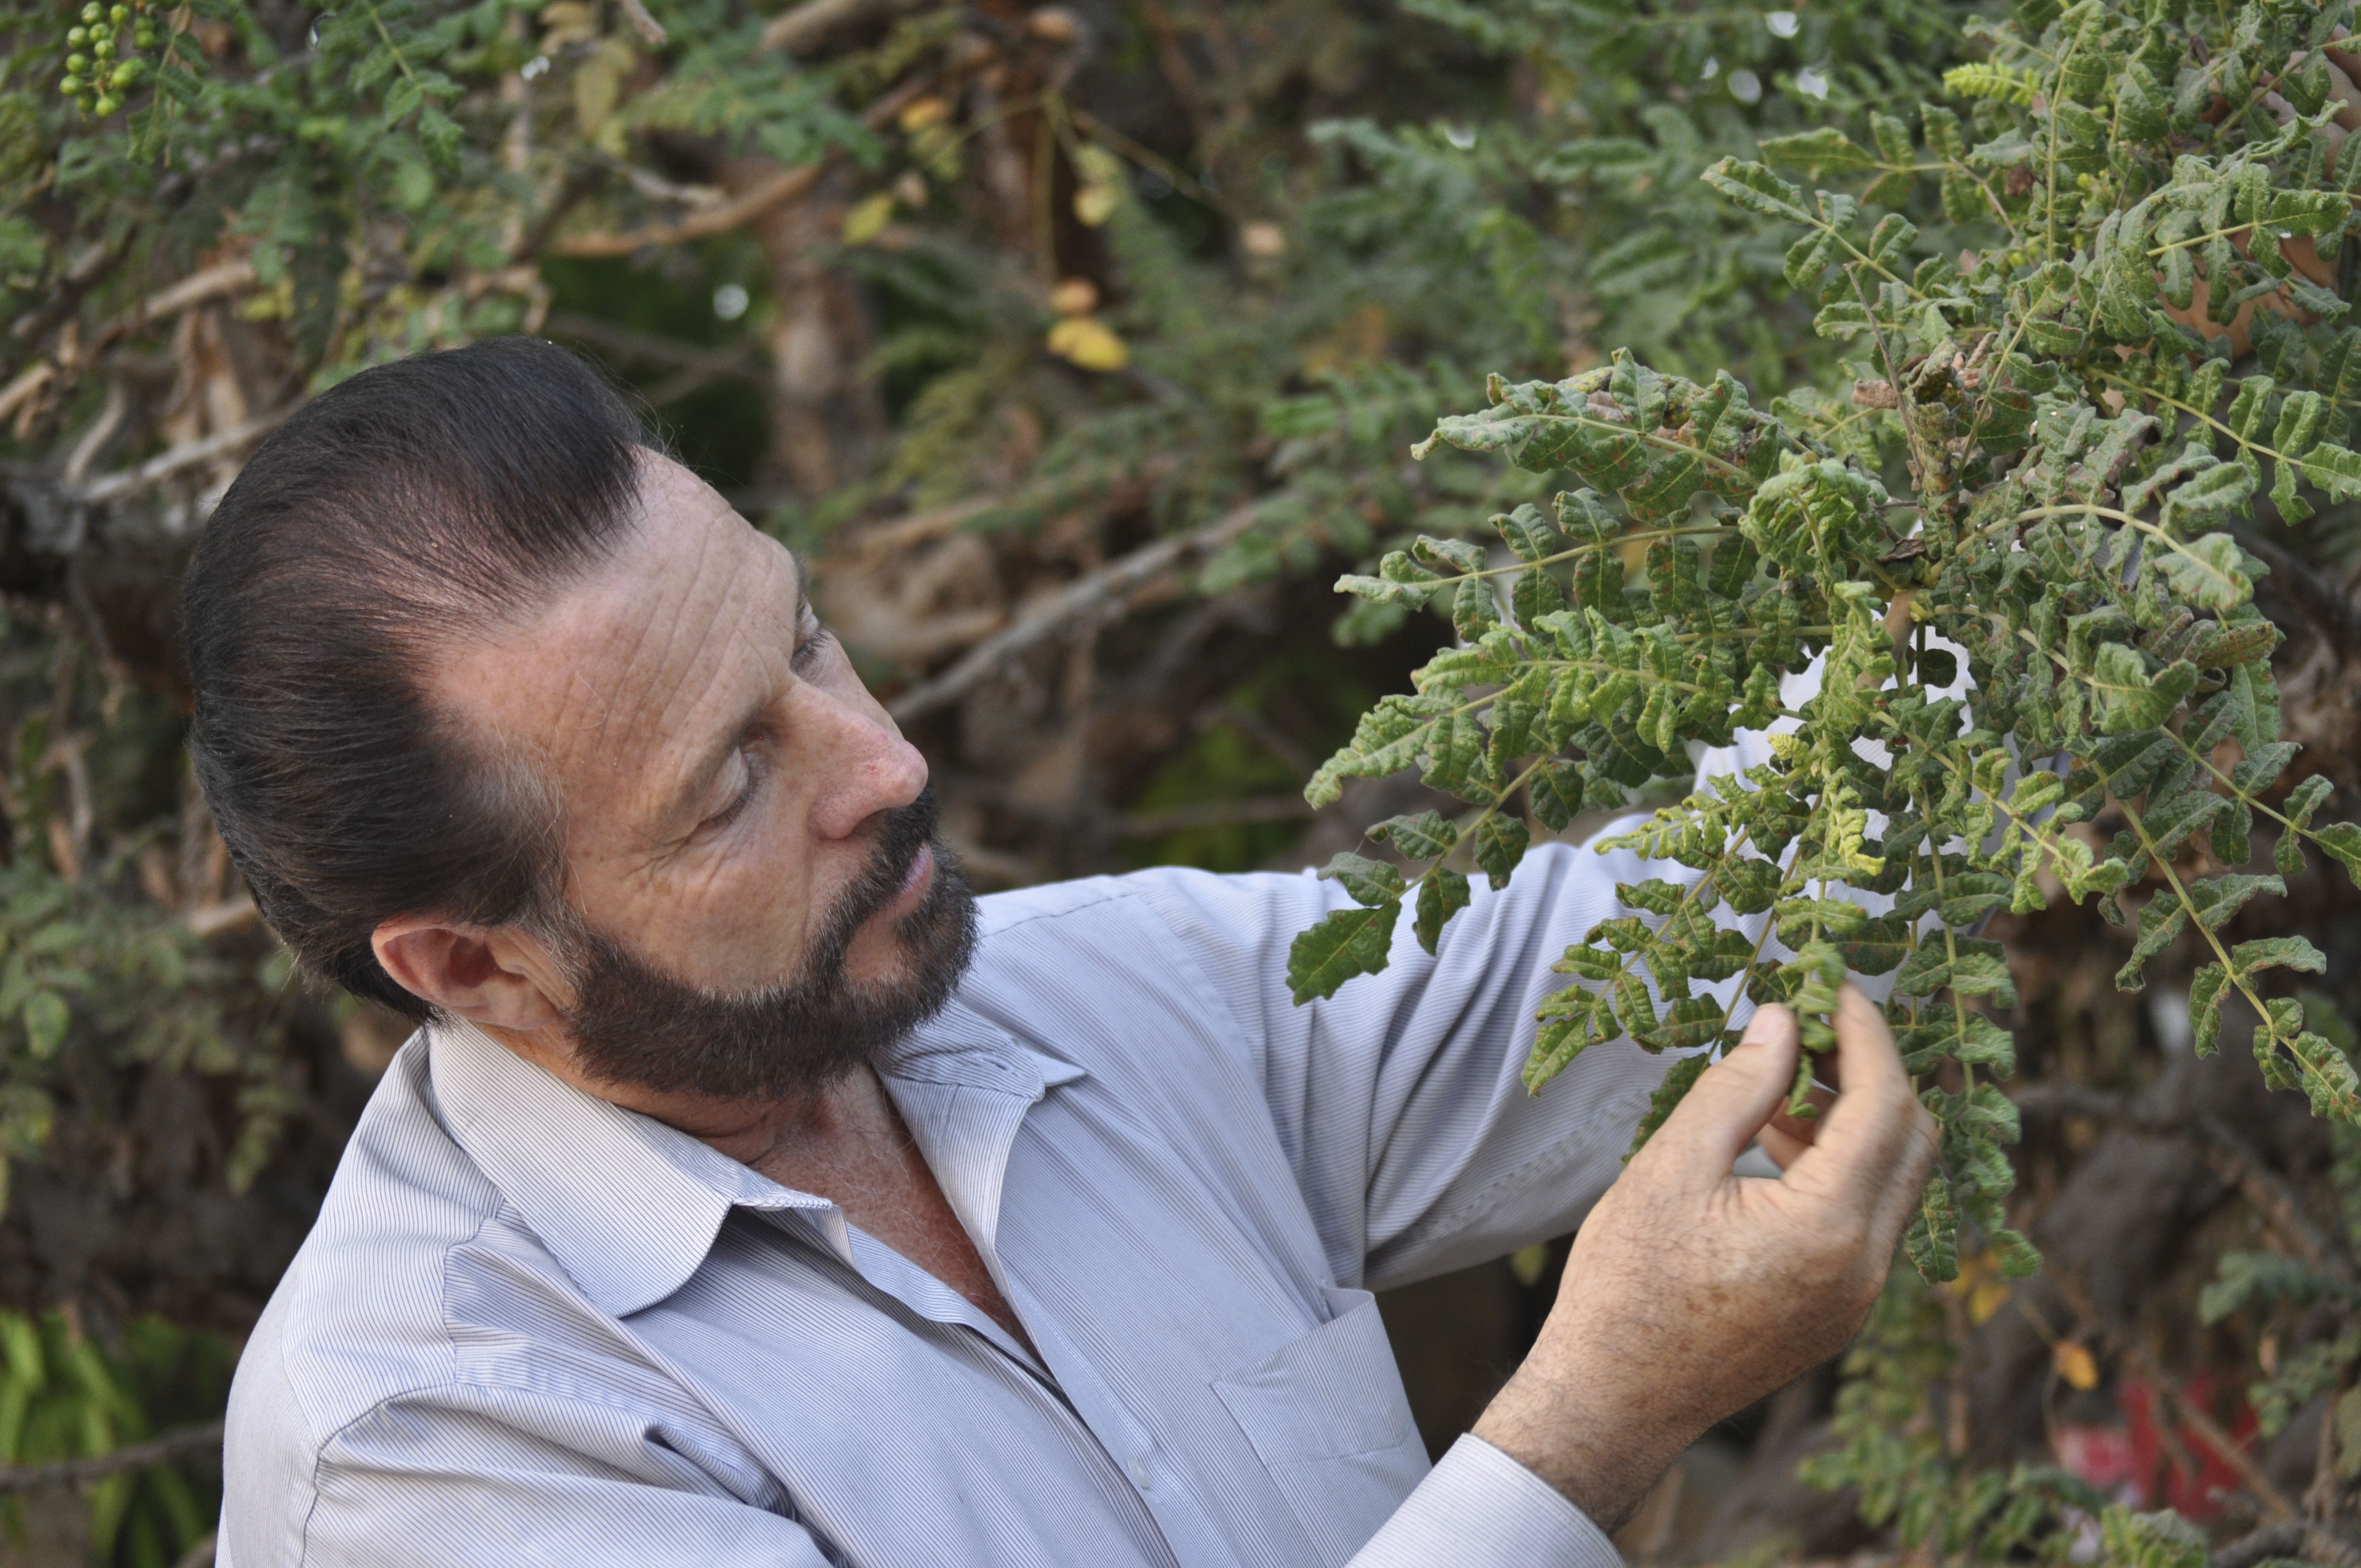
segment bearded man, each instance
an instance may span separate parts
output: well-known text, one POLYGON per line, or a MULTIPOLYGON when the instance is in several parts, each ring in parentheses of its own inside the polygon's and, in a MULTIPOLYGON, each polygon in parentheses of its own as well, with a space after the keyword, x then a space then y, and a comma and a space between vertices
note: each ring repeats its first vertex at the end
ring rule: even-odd
POLYGON ((642 437, 631 409, 563 351, 512 338, 367 370, 317 399, 259 448, 209 522, 186 582, 196 776, 260 908, 305 970, 421 1023, 374 1093, 312 1234, 245 1349, 230 1404, 224 1564, 875 1565, 1611 1565, 1609 1531, 1704 1428, 1839 1349, 1873 1298, 1932 1157, 1933 1137, 1874 1007, 1850 993, 1839 1014, 1841 1091, 1817 1123, 1781 1111, 1798 1050, 1793 1019, 1766 1008, 1618 1179, 1618 1158, 1664 1066, 1626 1045, 1591 1050, 1537 1098, 1518 1082, 1554 956, 1606 914, 1640 861, 1542 849, 1502 893, 1478 892, 1431 959, 1406 941, 1385 974, 1298 1008, 1283 977, 1289 940, 1342 899, 1317 879, 1159 871, 973 898, 939 837, 926 769, 811 612, 800 564, 642 437), (1369 1292, 1496 1255, 1581 1224, 1558 1302, 1531 1356, 1459 1444, 1429 1466, 1369 1292), (1759 1140, 1784 1179, 1734 1177, 1733 1158, 1759 1140))

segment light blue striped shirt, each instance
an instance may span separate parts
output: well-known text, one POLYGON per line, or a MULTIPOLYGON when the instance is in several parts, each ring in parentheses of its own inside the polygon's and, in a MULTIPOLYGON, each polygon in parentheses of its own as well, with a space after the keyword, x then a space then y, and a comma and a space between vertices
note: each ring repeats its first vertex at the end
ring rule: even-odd
POLYGON ((1571 1229, 1607 1186, 1664 1063, 1623 1043, 1589 1051, 1536 1098, 1518 1080, 1560 951, 1616 909, 1613 883, 1677 870, 1547 846, 1498 894, 1480 888, 1430 959, 1401 924, 1390 970, 1299 1009, 1283 979, 1289 941, 1345 895, 1314 878, 1158 871, 989 896, 977 959, 951 1006, 880 1065, 889 1092, 1038 1354, 817 1197, 783 1188, 686 1135, 571 1088, 466 1025, 429 1029, 405 1046, 366 1111, 314 1229, 246 1347, 231 1400, 221 1563, 243 1568, 359 1564, 1021 1565, 1025 1568, 1614 1565, 1614 1550, 1579 1510, 1530 1472, 1472 1436, 1429 1466, 1369 1291, 1454 1269, 1571 1229))

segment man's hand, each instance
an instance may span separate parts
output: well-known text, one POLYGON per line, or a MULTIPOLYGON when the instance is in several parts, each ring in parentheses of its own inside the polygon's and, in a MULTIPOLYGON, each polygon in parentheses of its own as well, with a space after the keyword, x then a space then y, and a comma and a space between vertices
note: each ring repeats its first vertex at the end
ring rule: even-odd
POLYGON ((1558 1487, 1606 1530, 1619 1527, 1682 1451, 1710 1426, 1842 1350, 1859 1328, 1879 1290, 1935 1158, 1936 1125, 1914 1095, 1881 1014, 1860 992, 1847 986, 1836 1014, 1838 1092, 1817 1121, 1794 1122, 1779 1113, 1794 1073, 1799 1043, 1795 1017, 1783 1006, 1758 1011, 1739 1046, 1707 1071, 1588 1216, 1573 1246, 1557 1301, 1533 1351, 1473 1430, 1558 1487), (1733 1159, 1756 1137, 1784 1169, 1779 1179, 1734 1177, 1733 1159))

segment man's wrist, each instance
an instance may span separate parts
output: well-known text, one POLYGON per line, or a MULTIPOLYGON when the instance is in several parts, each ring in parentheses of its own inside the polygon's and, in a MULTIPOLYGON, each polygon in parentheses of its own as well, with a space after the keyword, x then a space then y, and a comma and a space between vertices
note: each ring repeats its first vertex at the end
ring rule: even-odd
POLYGON ((1644 1410, 1623 1416, 1597 1400, 1595 1381, 1540 1367, 1530 1359, 1499 1392, 1473 1428, 1473 1434, 1510 1455, 1573 1502, 1602 1530, 1611 1534, 1634 1514, 1649 1490, 1686 1444, 1687 1435, 1644 1410))

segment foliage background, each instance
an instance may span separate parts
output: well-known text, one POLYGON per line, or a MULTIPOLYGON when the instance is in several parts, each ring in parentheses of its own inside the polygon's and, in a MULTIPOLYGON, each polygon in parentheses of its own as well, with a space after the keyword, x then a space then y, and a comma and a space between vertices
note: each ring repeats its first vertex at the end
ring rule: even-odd
MULTIPOLYGON (((1730 368, 1757 389, 1839 385, 1845 343, 1816 335, 1782 226, 1718 197, 1698 178, 1761 140, 1947 99, 1943 73, 1984 59, 1998 8, 1930 0, 1827 0, 1793 10, 1621 0, 241 0, 83 14, 20 0, 0 14, 0 722, 5 722, 5 870, 0 870, 0 1458, 41 1462, 203 1420, 219 1368, 301 1238, 346 1132, 400 1034, 384 1016, 298 989, 226 866, 180 757, 172 597, 181 559, 242 454, 308 394, 373 361, 497 332, 537 332, 577 345, 644 396, 679 451, 751 516, 817 558, 824 608, 934 764, 950 832, 987 886, 1178 860, 1225 870, 1323 862, 1372 820, 1448 803, 1406 777, 1356 781, 1315 814, 1300 793, 1357 714, 1447 642, 1445 621, 1405 607, 1340 600, 1327 587, 1422 532, 1473 541, 1489 513, 1544 497, 1543 477, 1411 444, 1488 377, 1556 379, 1628 348, 1667 373, 1730 368), (94 28, 141 62, 103 117, 60 93, 94 28)), ((2026 1176, 2011 1212, 2052 1261, 2025 1284, 1896 1290, 1841 1395, 1833 1370, 1784 1391, 1695 1452, 1626 1538, 1635 1556, 1670 1561, 1895 1551, 1959 1507, 1953 1487, 2012 1497, 2083 1432, 2157 1436, 2146 1500, 2183 1505, 2227 1565, 2361 1547, 2345 1510, 2351 1151, 2243 1067, 2189 1055, 2186 950, 2158 959, 2147 994, 2119 997, 2109 978, 2132 939, 2083 908, 2006 917, 2026 1176), (1824 1493, 1795 1479, 1832 1422, 1892 1442, 1891 1496, 1824 1493), (2200 1312, 2224 1256, 2296 1255, 2345 1289, 2200 1312)), ((2361 541, 2352 503, 2263 524, 2290 735, 2349 814, 2361 541)), ((1512 1365, 1546 1304, 1561 1247, 1412 1289, 1388 1303, 1398 1351, 1439 1447, 1512 1365)), ((157 1563, 201 1551, 214 1474, 202 1455, 95 1493, 70 1552, 157 1563)), ((2354 896, 2314 870, 2254 934, 2304 930, 2329 951, 2319 1013, 2354 1012, 2354 896)), ((2111 1555, 2171 1554, 2146 1537, 2090 1541, 2111 1555)))

